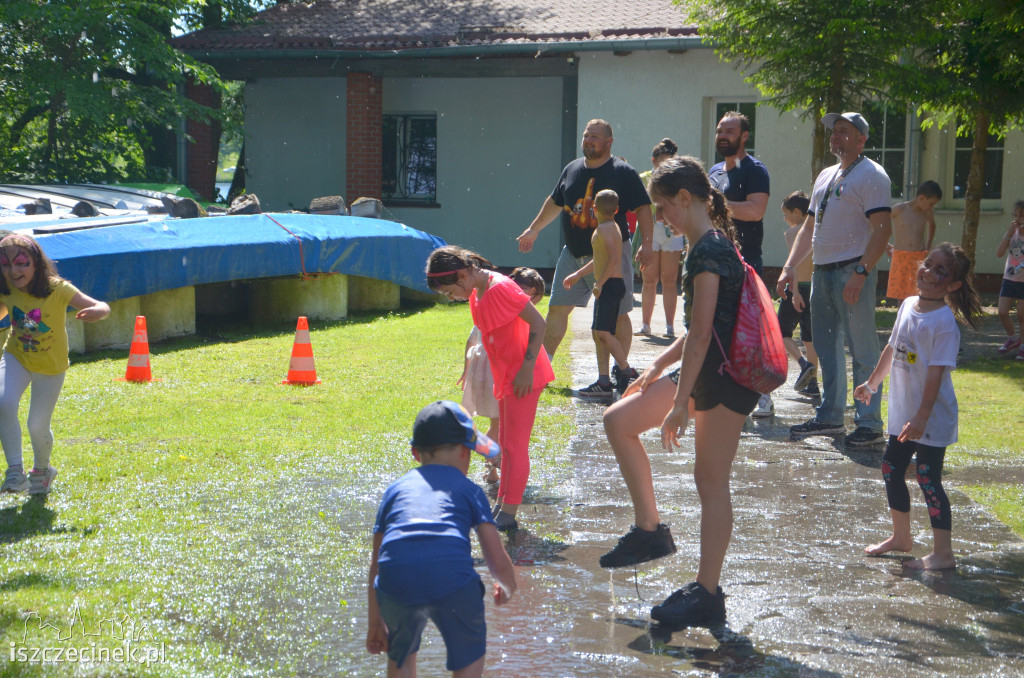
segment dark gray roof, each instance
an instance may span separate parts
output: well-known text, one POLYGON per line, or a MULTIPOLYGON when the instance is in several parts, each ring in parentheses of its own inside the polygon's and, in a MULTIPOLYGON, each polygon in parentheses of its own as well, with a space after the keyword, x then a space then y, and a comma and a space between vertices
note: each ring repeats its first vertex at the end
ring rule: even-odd
POLYGON ((695 36, 697 30, 685 24, 681 10, 670 0, 453 0, 320 0, 316 2, 281 4, 259 13, 250 25, 200 31, 173 39, 175 46, 187 51, 344 51, 369 52, 453 47, 519 45, 605 41, 609 43, 695 36))

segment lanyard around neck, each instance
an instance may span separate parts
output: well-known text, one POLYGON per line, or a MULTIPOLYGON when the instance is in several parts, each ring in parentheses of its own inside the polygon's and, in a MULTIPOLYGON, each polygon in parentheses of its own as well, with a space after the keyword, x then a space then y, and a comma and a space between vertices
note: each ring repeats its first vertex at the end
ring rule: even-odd
POLYGON ((856 166, 864 159, 864 155, 859 155, 856 160, 840 172, 836 173, 830 182, 817 212, 817 223, 821 225, 824 215, 828 202, 837 183, 845 179, 856 166))

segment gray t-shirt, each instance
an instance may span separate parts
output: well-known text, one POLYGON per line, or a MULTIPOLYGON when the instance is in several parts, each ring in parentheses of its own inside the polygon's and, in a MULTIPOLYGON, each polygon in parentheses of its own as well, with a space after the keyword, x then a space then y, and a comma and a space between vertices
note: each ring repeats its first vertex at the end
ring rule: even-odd
POLYGON ((881 211, 890 211, 891 183, 883 167, 868 158, 863 158, 846 177, 841 177, 841 168, 838 164, 823 170, 816 179, 811 198, 808 213, 814 216, 818 213, 826 192, 831 185, 831 192, 822 218, 815 220, 812 243, 814 264, 825 264, 857 258, 864 254, 872 233, 869 215, 881 211))

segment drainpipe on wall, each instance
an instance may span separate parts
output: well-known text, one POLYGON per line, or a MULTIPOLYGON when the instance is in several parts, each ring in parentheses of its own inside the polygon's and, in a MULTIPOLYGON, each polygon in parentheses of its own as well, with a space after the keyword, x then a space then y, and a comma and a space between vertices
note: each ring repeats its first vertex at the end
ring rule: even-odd
POLYGON ((905 200, 912 200, 920 183, 921 145, 921 125, 916 105, 912 105, 908 119, 909 130, 907 154, 908 164, 906 175, 905 200))
MULTIPOLYGON (((180 184, 185 184, 187 180, 187 157, 188 149, 186 126, 186 118, 180 117, 178 123, 178 129, 176 137, 177 142, 176 165, 176 182, 180 184)), ((184 86, 179 83, 176 87, 180 96, 184 97, 184 86)))

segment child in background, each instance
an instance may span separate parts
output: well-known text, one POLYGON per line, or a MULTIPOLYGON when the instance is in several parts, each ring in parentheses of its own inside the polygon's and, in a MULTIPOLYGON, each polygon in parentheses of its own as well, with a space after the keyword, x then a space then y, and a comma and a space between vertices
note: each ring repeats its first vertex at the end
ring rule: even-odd
POLYGON ((535 306, 542 301, 545 293, 545 282, 542 276, 535 269, 527 267, 517 267, 512 272, 509 277, 517 284, 530 299, 535 306))
MULTIPOLYGON (((642 273, 643 286, 641 298, 641 310, 642 323, 636 335, 650 335, 658 283, 661 283, 663 304, 666 322, 666 337, 675 338, 674 325, 678 296, 677 284, 682 254, 686 247, 685 237, 674 233, 668 225, 662 221, 658 221, 655 213, 652 243, 654 254, 650 264, 643 268, 642 273)), ((652 165, 654 169, 665 160, 676 155, 679 146, 669 138, 663 138, 652 150, 652 165)), ((649 183, 653 169, 639 174, 645 188, 649 183)), ((635 248, 638 248, 641 238, 634 236, 635 248)), ((635 259, 636 251, 632 253, 635 259)), ((656 210, 652 204, 651 209, 656 210)))
POLYGON ((509 278, 492 270, 494 265, 477 254, 456 246, 446 246, 434 250, 428 259, 426 273, 429 287, 454 299, 468 299, 474 323, 480 330, 494 380, 494 393, 499 405, 499 444, 502 452, 498 494, 493 513, 498 530, 509 531, 519 528, 515 518, 523 497, 530 471, 529 441, 541 392, 554 377, 549 360, 542 347, 546 322, 525 293, 509 278))
POLYGON ((593 271, 596 280, 593 289, 595 299, 593 315, 592 334, 596 348, 598 368, 598 380, 589 386, 578 390, 578 395, 592 397, 610 396, 614 393, 610 375, 609 357, 613 357, 620 368, 619 383, 615 385, 620 393, 624 391, 634 370, 629 366, 627 352, 615 336, 619 306, 626 292, 625 283, 622 276, 622 241, 614 217, 618 210, 618 195, 612 190, 606 189, 599 192, 595 197, 593 209, 598 225, 592 236, 593 259, 562 282, 567 291, 580 279, 593 271))
MULTIPOLYGON (((800 372, 794 384, 794 390, 801 395, 816 397, 820 395, 816 378, 817 372, 817 355, 814 349, 811 325, 810 294, 813 261, 810 255, 796 267, 797 291, 789 290, 779 303, 778 317, 784 344, 788 353, 800 365, 800 372), (793 331, 798 324, 806 353, 806 358, 793 338, 793 331)), ((789 228, 784 234, 790 251, 803 222, 806 218, 809 205, 809 197, 803 191, 795 191, 785 198, 781 207, 785 221, 789 228)))
POLYGON ((998 316, 1009 338, 997 351, 1002 355, 1017 349, 1016 360, 1024 360, 1024 346, 1021 342, 1021 338, 1024 334, 1024 200, 1017 200, 1014 206, 1014 219, 1009 228, 997 247, 996 256, 1001 257, 1005 255, 1006 259, 998 302, 998 316), (1010 317, 1010 307, 1016 304, 1016 313, 1018 325, 1018 332, 1014 334, 1012 321, 1010 317))
POLYGON ((69 305, 78 311, 75 318, 89 322, 101 320, 109 315, 110 309, 106 303, 93 299, 59 276, 53 263, 30 236, 13 233, 0 240, 0 311, 11 316, 11 327, 0 360, 0 439, 8 466, 0 492, 19 492, 27 490, 34 495, 47 494, 58 471, 49 463, 53 445, 51 419, 69 366, 66 310, 69 305), (33 469, 26 475, 23 464, 22 433, 18 415, 21 397, 30 384, 32 388, 27 421, 34 457, 33 469))
POLYGON ((893 525, 892 537, 864 549, 868 555, 879 555, 892 551, 910 552, 913 544, 910 528, 910 497, 905 480, 905 472, 912 456, 916 455, 917 479, 924 495, 934 536, 933 550, 923 558, 904 562, 911 569, 946 569, 956 567, 951 542, 951 509, 941 479, 945 448, 958 440, 958 407, 950 372, 955 368, 960 341, 957 319, 975 328, 982 314, 981 305, 970 275, 971 262, 961 248, 950 243, 942 243, 929 253, 918 269, 917 280, 918 295, 906 298, 899 309, 892 333, 876 367, 866 382, 855 388, 854 397, 867 405, 877 394, 891 369, 888 421, 889 440, 882 461, 882 472, 893 525))
POLYGON ((933 209, 942 197, 942 190, 937 182, 929 180, 920 184, 914 200, 900 203, 892 207, 893 235, 893 244, 889 249, 891 260, 886 297, 900 300, 916 294, 916 280, 918 267, 931 248, 936 227, 934 218, 933 209))
POLYGON ((421 635, 429 617, 440 630, 447 649, 447 668, 459 677, 482 676, 486 646, 486 629, 483 600, 484 586, 472 563, 469 530, 475 528, 486 564, 496 580, 493 595, 496 606, 506 603, 516 589, 513 567, 496 531, 484 491, 466 478, 472 450, 488 456, 499 453, 493 441, 478 433, 468 412, 452 401, 437 401, 420 410, 413 427, 412 454, 421 465, 390 485, 384 494, 376 517, 369 575, 367 649, 371 654, 388 653, 387 676, 416 675, 416 661, 421 635))

